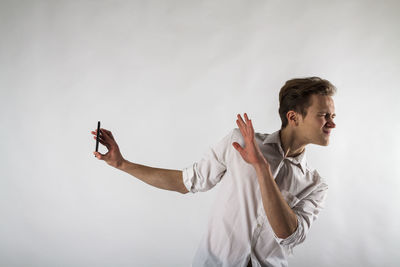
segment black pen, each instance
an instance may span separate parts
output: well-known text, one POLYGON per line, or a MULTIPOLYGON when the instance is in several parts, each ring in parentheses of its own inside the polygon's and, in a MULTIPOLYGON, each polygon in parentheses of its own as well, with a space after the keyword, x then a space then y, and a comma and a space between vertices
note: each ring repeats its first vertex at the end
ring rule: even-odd
POLYGON ((98 121, 97 131, 96 144, 96 152, 98 152, 99 139, 100 129, 100 121, 98 121))

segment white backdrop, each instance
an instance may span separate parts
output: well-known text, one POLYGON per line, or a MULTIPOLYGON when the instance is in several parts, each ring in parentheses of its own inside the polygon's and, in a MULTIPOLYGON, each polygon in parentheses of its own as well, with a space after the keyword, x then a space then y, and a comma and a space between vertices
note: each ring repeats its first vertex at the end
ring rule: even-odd
MULTIPOLYGON (((90 133, 100 119, 103 127, 112 131, 125 158, 138 163, 169 169, 181 169, 200 159, 209 146, 217 142, 235 126, 236 113, 248 112, 257 131, 270 133, 279 129, 278 100, 279 88, 290 78, 316 75, 329 80, 339 89, 335 98, 337 128, 332 132, 330 147, 307 146, 308 161, 329 183, 329 191, 325 209, 313 226, 305 242, 294 249, 295 255, 289 259, 290 266, 400 266, 400 222, 400 143, 399 139, 400 5, 398 1, 176 1, 6 1, 0 0, 0 199, 0 266, 189 266, 206 227, 209 212, 219 185, 209 192, 185 195, 152 187, 94 157, 95 143, 90 133)), ((101 145, 100 153, 107 150, 101 145)))

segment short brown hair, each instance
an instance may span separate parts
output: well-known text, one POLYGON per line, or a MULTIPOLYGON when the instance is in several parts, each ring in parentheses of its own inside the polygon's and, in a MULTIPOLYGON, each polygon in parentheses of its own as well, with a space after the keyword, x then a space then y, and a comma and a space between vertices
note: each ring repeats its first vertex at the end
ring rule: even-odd
POLYGON ((316 94, 322 95, 333 96, 336 92, 336 87, 327 80, 322 79, 318 77, 308 77, 304 78, 298 78, 292 79, 287 81, 280 91, 279 96, 279 113, 282 122, 281 129, 285 128, 287 126, 288 122, 286 115, 288 111, 292 110, 300 114, 304 117, 307 115, 307 110, 310 105, 311 107, 311 95, 316 94))

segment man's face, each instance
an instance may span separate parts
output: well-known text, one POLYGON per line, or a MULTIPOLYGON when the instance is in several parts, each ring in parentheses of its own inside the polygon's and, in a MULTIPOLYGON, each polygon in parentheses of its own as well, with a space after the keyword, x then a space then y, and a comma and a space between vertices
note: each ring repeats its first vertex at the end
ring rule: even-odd
POLYGON ((317 95, 315 94, 311 96, 312 105, 308 108, 306 117, 304 119, 300 114, 300 122, 298 130, 300 134, 306 143, 315 144, 325 146, 329 145, 329 139, 331 130, 336 126, 332 119, 336 117, 335 112, 334 102, 331 96, 317 95))

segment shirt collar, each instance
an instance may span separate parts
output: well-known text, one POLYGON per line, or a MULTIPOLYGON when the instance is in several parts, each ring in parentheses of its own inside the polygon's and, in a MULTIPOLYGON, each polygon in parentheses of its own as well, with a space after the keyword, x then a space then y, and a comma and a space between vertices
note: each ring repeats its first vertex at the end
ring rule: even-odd
MULTIPOLYGON (((263 144, 269 144, 273 143, 277 144, 279 151, 280 154, 283 159, 284 156, 284 152, 282 148, 280 136, 280 130, 277 131, 272 133, 266 136, 265 140, 264 138, 263 144)), ((304 175, 306 168, 306 157, 305 148, 302 153, 295 157, 284 157, 299 167, 303 173, 304 175)))

